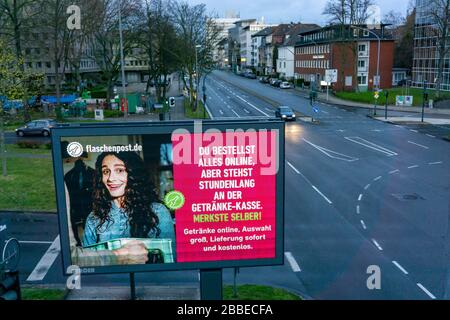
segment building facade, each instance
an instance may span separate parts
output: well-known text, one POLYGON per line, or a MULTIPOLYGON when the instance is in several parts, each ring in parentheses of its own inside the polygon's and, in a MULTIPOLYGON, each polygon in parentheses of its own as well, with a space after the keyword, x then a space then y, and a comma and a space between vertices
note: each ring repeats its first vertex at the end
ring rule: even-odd
POLYGON ((333 25, 299 34, 300 38, 295 47, 295 72, 300 79, 320 85, 321 81, 325 81, 325 74, 327 69, 338 69, 338 81, 331 86, 337 91, 352 91, 356 90, 363 91, 372 90, 376 88, 390 88, 392 84, 392 72, 394 52, 394 40, 386 33, 382 24, 379 29, 368 30, 366 25, 348 25, 344 26, 333 25), (378 50, 378 39, 380 39, 380 47, 378 50))
MULTIPOLYGON (((439 65, 439 56, 437 48, 437 39, 433 22, 429 14, 430 7, 433 3, 425 0, 416 0, 416 16, 414 38, 414 52, 412 76, 412 85, 418 87, 423 87, 425 83, 429 87, 435 88, 438 75, 439 65)), ((441 90, 450 91, 450 53, 448 53, 444 58, 444 68, 442 76, 441 90)), ((450 47, 450 42, 447 42, 447 47, 450 47)))

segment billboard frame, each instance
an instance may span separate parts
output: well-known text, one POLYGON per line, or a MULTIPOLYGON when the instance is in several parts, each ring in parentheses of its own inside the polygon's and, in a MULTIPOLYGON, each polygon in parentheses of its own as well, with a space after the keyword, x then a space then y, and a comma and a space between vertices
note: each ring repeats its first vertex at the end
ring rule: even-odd
POLYGON ((203 133, 209 129, 218 129, 222 132, 241 129, 245 131, 250 129, 257 130, 278 130, 279 136, 277 143, 279 143, 278 171, 276 175, 276 216, 275 221, 276 227, 275 258, 236 260, 197 262, 178 262, 163 264, 92 266, 80 268, 82 274, 98 274, 131 273, 161 271, 180 271, 184 270, 233 268, 284 265, 284 214, 285 202, 284 198, 285 188, 284 184, 285 164, 285 125, 284 121, 273 119, 247 120, 172 121, 156 122, 99 123, 74 124, 64 125, 53 128, 51 133, 54 179, 57 202, 59 232, 60 236, 63 272, 64 275, 71 275, 66 271, 72 264, 68 226, 68 216, 66 210, 66 198, 65 194, 63 164, 61 145, 61 138, 106 136, 166 134, 171 135, 175 129, 185 129, 192 133, 200 133, 195 131, 196 125, 201 124, 203 133))

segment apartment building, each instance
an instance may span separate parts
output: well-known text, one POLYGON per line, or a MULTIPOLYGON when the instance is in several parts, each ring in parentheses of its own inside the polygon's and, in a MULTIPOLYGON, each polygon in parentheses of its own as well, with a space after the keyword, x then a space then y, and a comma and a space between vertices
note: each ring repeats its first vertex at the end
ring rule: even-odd
POLYGON ((333 25, 301 33, 300 39, 295 46, 295 72, 298 78, 318 84, 325 80, 325 70, 330 69, 338 69, 338 82, 333 84, 333 88, 338 91, 346 90, 351 91, 356 90, 363 91, 372 90, 376 88, 390 88, 392 84, 392 73, 394 50, 394 42, 390 35, 385 32, 385 25, 381 25, 378 29, 369 30, 366 25, 333 25))

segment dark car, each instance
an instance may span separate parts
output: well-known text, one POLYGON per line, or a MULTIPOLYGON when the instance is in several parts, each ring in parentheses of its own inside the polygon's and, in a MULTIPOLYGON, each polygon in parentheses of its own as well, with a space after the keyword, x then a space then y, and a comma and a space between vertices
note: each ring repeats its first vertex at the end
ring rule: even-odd
POLYGON ((278 79, 277 79, 271 82, 272 87, 273 86, 276 87, 280 87, 280 86, 283 81, 278 79))
POLYGON ((21 127, 15 130, 17 135, 17 136, 22 137, 26 135, 43 135, 44 137, 48 137, 50 136, 51 128, 56 127, 57 125, 56 121, 51 119, 42 119, 38 120, 32 121, 21 127))
POLYGON ((296 117, 295 113, 290 107, 286 106, 282 106, 278 107, 275 113, 276 117, 280 118, 283 120, 289 120, 296 121, 296 117))
POLYGON ((246 78, 252 79, 256 79, 257 77, 254 73, 250 72, 247 72, 245 75, 246 78))
POLYGON ((261 79, 259 81, 262 83, 269 83, 270 81, 269 77, 263 77, 265 76, 259 78, 261 79))

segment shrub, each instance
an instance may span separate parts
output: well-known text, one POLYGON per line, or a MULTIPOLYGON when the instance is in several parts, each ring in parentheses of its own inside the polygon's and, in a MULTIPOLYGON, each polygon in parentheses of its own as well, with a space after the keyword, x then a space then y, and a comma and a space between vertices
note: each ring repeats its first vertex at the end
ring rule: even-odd
POLYGON ((41 145, 41 144, 38 143, 33 141, 21 141, 23 142, 18 142, 17 145, 19 148, 26 149, 39 149, 41 145))

